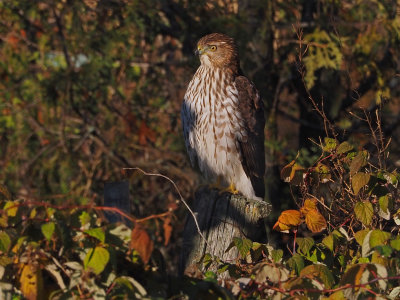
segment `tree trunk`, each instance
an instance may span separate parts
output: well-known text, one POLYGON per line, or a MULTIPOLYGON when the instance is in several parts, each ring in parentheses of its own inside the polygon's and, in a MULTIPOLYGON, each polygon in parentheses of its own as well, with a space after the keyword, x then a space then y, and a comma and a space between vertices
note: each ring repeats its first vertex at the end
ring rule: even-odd
MULTIPOLYGON (((248 199, 240 195, 234 195, 227 193, 220 194, 216 189, 201 188, 196 192, 193 209, 201 231, 207 242, 207 244, 199 234, 192 215, 188 215, 183 234, 183 242, 179 269, 181 274, 191 275, 196 270, 204 271, 202 264, 199 263, 205 254, 208 253, 219 258, 223 261, 230 262, 234 262, 239 256, 236 246, 226 252, 234 237, 247 238, 253 241, 266 242, 266 234, 264 220, 271 211, 271 205, 263 201, 248 199)), ((217 269, 217 265, 212 265, 207 269, 215 272, 217 269)), ((229 276, 227 272, 219 275, 221 279, 229 276)))

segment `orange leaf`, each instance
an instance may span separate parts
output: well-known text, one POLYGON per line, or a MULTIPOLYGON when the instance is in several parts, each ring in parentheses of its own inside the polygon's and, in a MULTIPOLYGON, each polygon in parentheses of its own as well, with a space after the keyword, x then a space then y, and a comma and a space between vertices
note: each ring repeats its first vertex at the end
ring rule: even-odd
POLYGON ((164 235, 164 245, 167 246, 169 242, 171 235, 172 231, 172 227, 170 223, 170 218, 166 218, 163 225, 164 235))
POLYGON ((287 210, 282 212, 273 228, 274 230, 281 231, 285 231, 297 226, 301 223, 301 215, 299 211, 297 210, 287 210))
POLYGON ((131 238, 130 247, 131 249, 135 249, 139 254, 145 264, 147 264, 151 256, 154 247, 153 242, 150 238, 147 232, 138 225, 136 225, 132 231, 131 234, 131 238))
POLYGON ((312 198, 309 198, 304 201, 303 207, 300 208, 301 213, 305 216, 311 210, 313 210, 317 208, 317 200, 312 198))
POLYGON ((139 144, 143 146, 144 146, 147 144, 147 140, 150 140, 151 142, 155 142, 156 138, 156 135, 154 131, 148 127, 144 121, 143 120, 139 129, 139 144))
POLYGON ((320 231, 324 230, 327 226, 327 224, 325 218, 319 213, 317 209, 311 209, 313 210, 309 210, 305 218, 305 221, 308 228, 314 233, 320 232, 320 231))
POLYGON ((41 269, 35 266, 28 264, 23 265, 21 275, 19 279, 21 291, 25 298, 29 300, 43 299, 43 294, 42 296, 43 288, 43 281, 41 269))

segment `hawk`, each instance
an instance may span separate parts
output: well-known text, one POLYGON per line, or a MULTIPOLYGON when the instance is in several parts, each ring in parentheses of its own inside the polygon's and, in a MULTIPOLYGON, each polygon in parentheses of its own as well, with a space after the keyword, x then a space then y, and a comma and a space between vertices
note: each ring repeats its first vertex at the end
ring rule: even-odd
POLYGON ((242 74, 239 64, 239 60, 237 48, 233 39, 225 34, 214 33, 202 37, 198 42, 196 52, 199 56, 201 64, 195 73, 187 88, 181 110, 181 115, 185 144, 192 166, 197 162, 202 174, 209 180, 214 180, 223 185, 229 186, 226 190, 235 194, 239 192, 249 199, 263 199, 265 194, 264 179, 265 165, 264 132, 265 121, 264 116, 263 103, 256 88, 252 82, 242 74))

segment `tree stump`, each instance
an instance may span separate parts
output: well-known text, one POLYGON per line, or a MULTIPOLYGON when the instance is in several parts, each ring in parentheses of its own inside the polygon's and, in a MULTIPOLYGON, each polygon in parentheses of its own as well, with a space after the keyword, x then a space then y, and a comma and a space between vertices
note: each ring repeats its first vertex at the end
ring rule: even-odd
MULTIPOLYGON (((204 271, 202 266, 198 264, 206 253, 219 257, 222 261, 233 262, 237 259, 239 255, 238 250, 234 247, 226 252, 234 237, 247 238, 253 241, 266 242, 266 232, 264 222, 265 218, 270 214, 272 208, 270 204, 263 201, 248 199, 240 195, 234 195, 227 193, 220 194, 216 189, 201 188, 196 192, 193 209, 201 231, 207 242, 207 244, 199 234, 194 220, 192 215, 188 215, 183 234, 183 242, 179 268, 180 274, 190 275, 193 270, 199 270, 204 271)), ((217 266, 211 265, 208 270, 217 271, 217 266)), ((225 278, 229 276, 226 271, 224 274, 220 274, 220 278, 225 278)))

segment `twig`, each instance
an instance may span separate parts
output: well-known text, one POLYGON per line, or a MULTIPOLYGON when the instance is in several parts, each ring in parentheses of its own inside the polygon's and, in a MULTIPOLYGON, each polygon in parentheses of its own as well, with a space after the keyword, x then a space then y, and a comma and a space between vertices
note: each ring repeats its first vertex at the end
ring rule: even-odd
POLYGON ((132 167, 134 168, 123 168, 123 170, 137 170, 143 173, 144 175, 149 176, 154 176, 163 178, 167 180, 172 184, 179 195, 180 199, 189 211, 193 218, 198 232, 201 237, 207 246, 208 246, 207 240, 206 240, 204 236, 201 232, 198 222, 194 213, 190 207, 186 202, 180 192, 177 186, 173 180, 166 176, 161 174, 155 173, 150 173, 146 172, 140 168, 136 167, 132 167))

